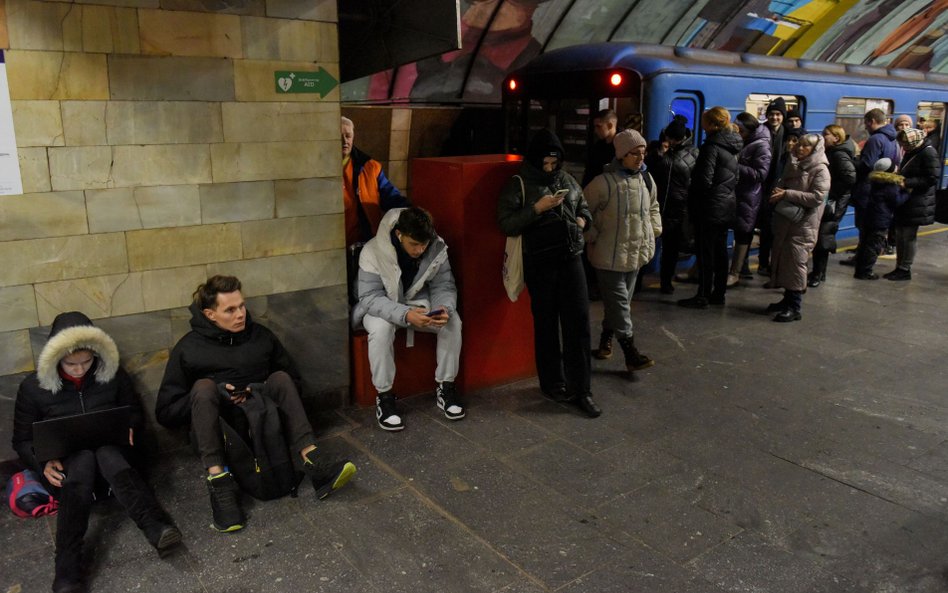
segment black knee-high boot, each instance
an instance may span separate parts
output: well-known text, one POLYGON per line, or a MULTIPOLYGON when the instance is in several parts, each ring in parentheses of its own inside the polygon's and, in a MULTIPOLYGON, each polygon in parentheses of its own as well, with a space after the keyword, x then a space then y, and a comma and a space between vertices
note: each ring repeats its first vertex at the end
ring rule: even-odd
POLYGON ((61 491, 57 516, 55 563, 55 578, 52 589, 54 593, 80 593, 86 590, 83 582, 82 567, 82 553, 83 541, 88 525, 92 502, 91 495, 82 488, 69 483, 68 478, 64 483, 61 491))
POLYGON ((182 538, 181 534, 169 516, 162 508, 156 499, 151 489, 134 469, 127 469, 117 473, 113 479, 111 484, 116 497, 126 510, 129 516, 142 531, 151 545, 157 549, 160 554, 180 543, 182 538))

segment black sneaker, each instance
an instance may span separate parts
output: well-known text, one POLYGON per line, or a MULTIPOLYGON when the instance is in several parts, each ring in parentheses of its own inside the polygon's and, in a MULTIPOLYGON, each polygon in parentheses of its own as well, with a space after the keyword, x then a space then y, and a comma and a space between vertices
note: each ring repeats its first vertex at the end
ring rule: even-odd
POLYGON ((850 256, 849 258, 842 260, 838 261, 840 265, 854 267, 856 264, 856 257, 854 256, 850 256))
POLYGON ((304 472, 312 481, 317 499, 322 500, 345 485, 357 471, 356 466, 348 460, 331 463, 322 462, 315 449, 306 454, 306 459, 303 465, 304 472))
POLYGON ((889 273, 884 274, 884 278, 891 281, 908 281, 912 278, 910 270, 906 270, 901 268, 897 268, 889 273))
POLYGON ((450 420, 459 420, 465 417, 465 412, 459 396, 454 382, 445 381, 438 385, 436 393, 437 405, 444 413, 446 418, 450 420))
POLYGON ((399 431, 404 429, 404 423, 397 413, 396 398, 393 392, 389 391, 384 393, 379 394, 376 399, 376 412, 377 422, 380 428, 387 431, 399 431))
POLYGON ((678 299, 677 304, 682 307, 694 309, 705 309, 709 308, 709 302, 705 297, 698 296, 688 298, 679 300, 678 299))
POLYGON ((227 471, 213 476, 208 476, 206 480, 212 509, 213 521, 212 527, 219 532, 233 532, 243 528, 246 518, 240 505, 239 496, 239 489, 232 475, 227 471))

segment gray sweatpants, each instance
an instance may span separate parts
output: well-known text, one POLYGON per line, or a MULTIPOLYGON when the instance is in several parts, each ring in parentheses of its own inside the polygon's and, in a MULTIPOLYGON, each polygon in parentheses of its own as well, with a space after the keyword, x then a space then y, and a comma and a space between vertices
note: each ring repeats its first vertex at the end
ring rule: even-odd
POLYGON ((620 272, 596 269, 596 274, 604 309, 603 329, 613 331, 618 338, 632 337, 633 333, 633 324, 631 318, 630 303, 639 270, 628 272, 620 272))
MULTIPOLYGON (((394 382, 396 367, 394 357, 394 342, 397 326, 383 319, 366 314, 362 323, 368 334, 368 353, 373 385, 379 393, 391 390, 394 382)), ((453 382, 457 376, 462 341, 461 320, 457 312, 452 312, 446 325, 440 328, 409 328, 409 331, 423 331, 437 334, 436 368, 435 379, 438 383, 446 381, 453 382)))

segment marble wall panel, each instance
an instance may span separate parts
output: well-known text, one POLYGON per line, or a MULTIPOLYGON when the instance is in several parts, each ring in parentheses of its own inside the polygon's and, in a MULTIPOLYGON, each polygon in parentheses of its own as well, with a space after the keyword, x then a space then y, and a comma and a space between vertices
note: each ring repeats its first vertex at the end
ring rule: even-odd
POLYGON ((339 129, 339 103, 303 103, 265 102, 263 103, 226 103, 221 106, 225 142, 309 141, 314 140, 332 140, 338 143, 339 129))
POLYGON ((321 21, 334 22, 338 21, 336 4, 335 0, 313 0, 306 2, 301 2, 297 0, 266 0, 267 16, 281 18, 321 21))
POLYGON ((409 153, 409 143, 410 133, 406 130, 392 130, 390 135, 389 158, 390 161, 397 160, 407 160, 409 153))
POLYGON ((21 147, 42 146, 62 146, 64 142, 63 120, 61 116, 60 105, 59 101, 13 101, 12 106, 13 119, 17 145, 21 147))
POLYGON ((114 164, 112 172, 114 186, 169 185, 211 183, 211 160, 207 145, 197 144, 180 144, 174 145, 114 146, 114 164))
POLYGON ((344 249, 331 250, 265 258, 226 262, 208 265, 208 276, 216 274, 234 275, 241 279, 243 287, 242 291, 245 296, 257 296, 296 291, 346 284, 346 267, 344 249))
POLYGON ((0 2, 0 47, 5 48, 10 48, 6 14, 5 2, 0 2))
POLYGON ((102 329, 112 337, 119 349, 123 359, 133 355, 158 351, 171 347, 171 329, 168 313, 163 311, 120 316, 111 316, 106 319, 96 320, 96 325, 102 329))
POLYGON ((106 124, 108 143, 113 145, 148 144, 194 144, 220 142, 224 140, 219 103, 168 101, 114 101, 109 103, 106 115, 106 124))
POLYGON ((70 0, 77 4, 92 4, 139 8, 157 8, 159 5, 159 0, 70 0))
POLYGON ((37 2, 29 0, 6 0, 6 14, 9 31, 10 46, 3 46, 18 49, 64 51, 64 39, 67 35, 65 29, 68 25, 67 15, 71 12, 79 13, 82 9, 63 3, 37 2))
POLYGON ((24 193, 32 193, 47 192, 51 190, 50 174, 47 149, 42 147, 35 148, 18 148, 18 157, 22 184, 24 193))
POLYGON ((0 241, 86 234, 88 230, 85 209, 85 200, 82 191, 39 193, 26 194, 21 196, 5 196, 0 202, 0 241))
POLYGON ((192 295, 197 286, 207 279, 206 265, 189 266, 189 267, 144 271, 141 280, 144 305, 145 311, 155 311, 190 305, 192 295))
POLYGON ((0 277, 0 285, 5 286, 107 275, 128 272, 128 267, 124 235, 120 233, 101 234, 0 242, 0 261, 6 262, 4 272, 0 277))
POLYGON ((105 55, 68 52, 9 50, 5 55, 11 100, 103 100, 109 98, 110 79, 105 55))
POLYGON ((237 101, 260 101, 311 102, 324 101, 337 102, 341 99, 338 83, 324 97, 317 93, 284 93, 276 91, 274 72, 287 70, 294 71, 319 72, 319 68, 323 68, 335 81, 339 80, 338 62, 321 62, 317 64, 310 62, 268 61, 246 60, 234 61, 234 82, 237 101))
POLYGON ((106 129, 105 123, 107 106, 111 105, 105 101, 62 101, 61 105, 62 119, 66 146, 78 146, 103 145, 107 144, 106 129))
POLYGON ((141 36, 142 52, 146 54, 164 55, 239 58, 243 57, 241 20, 239 16, 222 14, 159 10, 139 10, 138 14, 141 36))
POLYGON ((141 215, 142 228, 152 228, 196 225, 201 223, 201 202, 197 185, 175 185, 173 186, 155 186, 135 187, 134 193, 135 202, 141 215))
POLYGON ((141 52, 137 10, 130 8, 111 7, 91 5, 82 7, 81 20, 82 50, 86 52, 114 53, 123 54, 137 54, 141 52))
POLYGON ((322 50, 319 38, 321 32, 320 23, 308 21, 295 21, 266 18, 245 17, 242 22, 244 57, 255 60, 275 60, 309 62, 314 62, 327 59, 320 55, 322 50))
POLYGON ((392 160, 388 162, 387 171, 387 176, 392 183, 404 193, 408 185, 408 173, 409 169, 407 160, 392 160))
POLYGON ((19 330, 0 333, 0 375, 8 375, 16 373, 28 372, 34 370, 34 365, 29 330, 19 330))
POLYGON ((176 10, 198 12, 211 12, 223 14, 231 14, 261 16, 266 14, 265 0, 244 0, 240 2, 226 2, 222 0, 160 0, 160 7, 165 10, 176 10))
POLYGON ((213 181, 217 183, 277 179, 297 179, 315 177, 326 177, 339 174, 340 168, 339 143, 337 139, 332 141, 289 142, 233 143, 215 144, 210 147, 213 166, 213 181))
POLYGON ((200 199, 201 219, 203 223, 237 222, 250 220, 274 218, 274 191, 273 182, 269 181, 255 182, 200 185, 200 199))
POLYGON ((244 257, 249 258, 267 257, 324 250, 344 247, 343 215, 339 214, 245 222, 241 224, 241 229, 244 257))
POLYGON ((125 273, 46 283, 39 283, 35 285, 37 309, 41 325, 49 325, 60 312, 75 310, 81 311, 93 319, 100 319, 113 316, 140 313, 144 310, 141 281, 141 275, 125 273))
POLYGON ((319 22, 319 27, 320 57, 319 61, 334 63, 339 63, 339 52, 338 27, 335 22, 319 22))
POLYGON ((108 82, 111 86, 111 98, 117 100, 171 101, 235 101, 234 82, 234 65, 231 59, 167 57, 144 57, 117 55, 110 55, 108 62, 108 82))
POLYGON ((91 147, 53 147, 48 149, 49 159, 49 173, 52 190, 57 191, 110 188, 115 185, 113 178, 113 155, 112 148, 108 146, 93 146, 91 147))
POLYGON ((129 268, 133 271, 151 270, 182 267, 205 263, 234 260, 242 258, 239 225, 233 224, 220 224, 178 228, 131 231, 126 232, 129 268))
POLYGON ((296 180, 282 180, 275 182, 276 213, 278 217, 289 217, 341 213, 344 209, 343 201, 342 182, 341 177, 330 177, 296 180))
POLYGON ((30 328, 38 324, 38 319, 35 294, 32 286, 26 285, 0 288, 0 332, 30 328))
POLYGON ((133 187, 99 190, 85 190, 86 204, 89 228, 89 232, 94 233, 113 232, 143 228, 139 210, 135 201, 133 187))

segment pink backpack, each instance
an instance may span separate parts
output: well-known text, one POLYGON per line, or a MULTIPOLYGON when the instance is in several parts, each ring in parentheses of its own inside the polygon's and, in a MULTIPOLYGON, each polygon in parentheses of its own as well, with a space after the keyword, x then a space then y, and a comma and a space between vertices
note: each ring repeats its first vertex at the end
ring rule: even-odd
POLYGON ((32 470, 24 470, 13 475, 8 481, 6 488, 6 493, 9 505, 13 513, 19 517, 38 517, 55 514, 58 509, 58 503, 49 493, 40 481, 38 476, 32 470))

